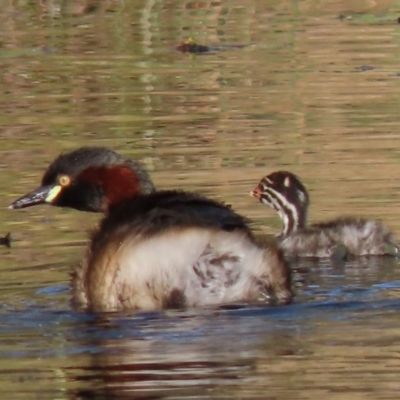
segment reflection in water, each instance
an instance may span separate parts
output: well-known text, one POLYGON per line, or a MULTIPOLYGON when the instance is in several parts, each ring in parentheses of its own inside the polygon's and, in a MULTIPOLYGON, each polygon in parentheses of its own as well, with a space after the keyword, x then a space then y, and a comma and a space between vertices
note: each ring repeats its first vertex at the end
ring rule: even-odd
POLYGON ((215 361, 207 360, 206 351, 200 347, 197 353, 193 353, 193 348, 180 358, 169 354, 164 361, 153 355, 153 362, 136 362, 137 354, 135 350, 135 343, 127 341, 123 344, 120 340, 114 347, 114 351, 124 353, 124 355, 110 354, 96 355, 92 356, 93 366, 84 368, 74 379, 81 382, 81 388, 74 392, 81 398, 98 398, 99 395, 108 398, 166 398, 185 396, 211 396, 218 398, 218 392, 226 392, 232 390, 232 386, 242 384, 253 362, 237 360, 231 358, 224 361, 215 361))
MULTIPOLYGON (((251 310, 247 308, 241 326, 235 327, 237 316, 231 317, 228 311, 206 311, 166 317, 161 315, 139 321, 135 319, 101 318, 91 322, 87 327, 86 338, 80 338, 79 343, 82 347, 95 349, 90 358, 90 364, 84 367, 73 368, 67 371, 71 379, 81 382, 83 389, 79 389, 74 393, 85 398, 97 398, 102 395, 108 398, 173 398, 181 396, 209 396, 215 398, 228 393, 234 394, 238 387, 251 380, 256 371, 256 353, 246 347, 246 343, 253 344, 259 342, 258 332, 252 331, 252 325, 251 310)), ((288 345, 278 344, 283 334, 270 326, 271 331, 266 345, 275 356, 280 355, 294 354, 294 341, 288 340, 288 345)), ((292 329, 282 329, 288 339, 292 329)), ((268 317, 268 311, 259 309, 268 317)))

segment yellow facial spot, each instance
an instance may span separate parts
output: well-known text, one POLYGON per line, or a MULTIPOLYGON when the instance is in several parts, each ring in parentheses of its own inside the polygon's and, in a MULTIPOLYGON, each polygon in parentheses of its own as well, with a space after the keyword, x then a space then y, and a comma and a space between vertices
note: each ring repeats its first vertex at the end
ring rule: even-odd
POLYGON ((50 203, 54 200, 62 189, 62 186, 58 185, 56 186, 54 186, 49 192, 45 200, 45 202, 50 203))

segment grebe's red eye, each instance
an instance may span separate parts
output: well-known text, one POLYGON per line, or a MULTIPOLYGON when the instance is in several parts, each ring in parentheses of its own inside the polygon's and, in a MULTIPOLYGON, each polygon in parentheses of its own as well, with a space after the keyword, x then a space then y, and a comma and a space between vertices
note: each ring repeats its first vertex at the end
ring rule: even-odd
POLYGON ((69 186, 71 182, 71 178, 67 175, 61 175, 58 180, 60 186, 65 187, 65 186, 69 186))

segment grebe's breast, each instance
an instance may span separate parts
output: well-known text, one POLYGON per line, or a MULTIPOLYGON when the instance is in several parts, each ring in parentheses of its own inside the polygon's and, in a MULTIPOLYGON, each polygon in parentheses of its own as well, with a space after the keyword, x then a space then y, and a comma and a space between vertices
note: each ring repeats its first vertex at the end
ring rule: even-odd
POLYGON ((279 246, 287 257, 292 258, 300 257, 313 258, 328 258, 333 256, 336 251, 337 244, 333 237, 326 231, 318 229, 315 229, 311 226, 295 232, 287 236, 278 239, 279 246))
POLYGON ((149 310, 214 305, 238 302, 271 301, 270 287, 281 287, 271 295, 277 296, 277 301, 287 303, 290 299, 290 284, 287 277, 288 271, 283 267, 279 252, 272 249, 255 246, 251 238, 245 231, 229 232, 198 227, 181 229, 177 228, 149 236, 128 235, 108 240, 100 252, 89 253, 76 272, 73 281, 73 301, 78 308, 102 311, 112 311, 124 309, 144 309, 149 310))

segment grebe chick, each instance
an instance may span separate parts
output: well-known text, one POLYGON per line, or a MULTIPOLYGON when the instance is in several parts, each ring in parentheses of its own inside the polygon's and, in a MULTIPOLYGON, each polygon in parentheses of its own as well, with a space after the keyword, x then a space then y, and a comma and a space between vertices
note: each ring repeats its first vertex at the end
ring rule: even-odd
POLYGON ((286 255, 290 257, 316 257, 320 258, 327 257, 343 258, 347 255, 357 256, 376 255, 398 255, 399 251, 398 243, 390 229, 378 221, 352 217, 340 217, 336 219, 307 226, 307 213, 309 205, 309 196, 305 187, 297 176, 287 171, 277 171, 263 178, 258 185, 250 194, 277 211, 283 223, 283 228, 278 238, 279 245, 286 255))
POLYGON ((226 206, 197 194, 178 191, 156 191, 146 171, 137 163, 126 159, 106 148, 86 147, 61 155, 52 162, 43 177, 41 186, 13 203, 9 208, 22 208, 44 203, 86 211, 101 212, 105 214, 97 229, 93 232, 84 260, 76 267, 72 279, 73 303, 78 309, 100 311, 113 311, 127 309, 143 309, 147 310, 218 305, 239 302, 269 301, 283 304, 291 301, 290 273, 280 250, 275 245, 265 248, 257 245, 245 219, 226 206))

